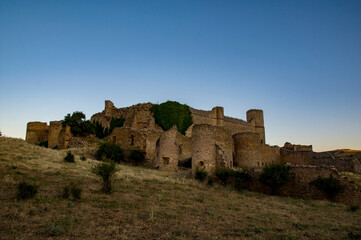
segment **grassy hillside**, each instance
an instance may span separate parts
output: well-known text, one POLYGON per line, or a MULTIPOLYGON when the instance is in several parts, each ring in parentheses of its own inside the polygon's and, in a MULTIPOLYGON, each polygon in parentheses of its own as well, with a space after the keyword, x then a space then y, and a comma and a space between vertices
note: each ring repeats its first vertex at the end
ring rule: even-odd
POLYGON ((0 137, 0 239, 45 239, 50 237, 54 239, 361 239, 361 210, 352 211, 346 206, 325 201, 306 200, 269 196, 245 191, 240 193, 231 189, 216 185, 211 187, 191 179, 187 179, 180 174, 123 165, 118 165, 119 170, 114 181, 114 191, 110 196, 100 192, 100 183, 97 177, 90 172, 90 167, 99 162, 89 159, 81 161, 77 155, 74 163, 66 163, 62 160, 67 151, 51 150, 27 144, 23 140, 0 137), (33 199, 16 201, 17 184, 22 181, 33 183, 39 186, 39 190, 33 199), (72 182, 83 189, 81 201, 72 201, 61 198, 62 188, 72 182))

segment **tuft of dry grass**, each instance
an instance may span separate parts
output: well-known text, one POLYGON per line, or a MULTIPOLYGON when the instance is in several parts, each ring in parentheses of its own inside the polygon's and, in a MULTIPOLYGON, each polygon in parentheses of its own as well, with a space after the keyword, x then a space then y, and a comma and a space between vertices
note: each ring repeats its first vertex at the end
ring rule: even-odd
POLYGON ((351 212, 345 205, 321 201, 302 199, 284 198, 245 191, 239 192, 217 185, 211 187, 204 183, 182 177, 181 174, 123 165, 118 165, 118 171, 113 182, 114 192, 110 195, 102 194, 100 190, 101 186, 96 176, 89 171, 98 161, 88 158, 85 162, 79 159, 83 152, 72 151, 76 154, 75 164, 70 164, 63 161, 66 151, 51 150, 28 144, 24 140, 0 137, 0 225, 1 239, 45 239, 51 237, 69 239, 346 239, 361 235, 361 210, 351 212), (16 186, 21 180, 36 183, 39 187, 39 192, 33 199, 20 201, 16 200, 16 186), (62 189, 71 182, 82 188, 82 198, 78 202, 61 198, 62 189))

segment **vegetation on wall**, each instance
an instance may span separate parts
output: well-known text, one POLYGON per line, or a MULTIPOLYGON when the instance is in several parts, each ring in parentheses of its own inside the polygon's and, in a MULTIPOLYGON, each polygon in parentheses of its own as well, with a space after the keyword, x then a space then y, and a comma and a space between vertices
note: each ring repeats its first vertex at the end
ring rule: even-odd
POLYGON ((192 116, 190 111, 189 106, 179 103, 175 101, 168 101, 158 105, 154 105, 151 109, 156 122, 162 129, 166 131, 176 125, 179 132, 184 135, 186 131, 193 123, 192 116))
POLYGON ((335 196, 341 192, 342 192, 344 188, 338 179, 334 178, 331 174, 328 178, 324 178, 320 176, 314 181, 311 183, 313 184, 317 185, 315 186, 317 187, 324 192, 329 200, 334 200, 335 196))
POLYGON ((119 117, 121 118, 112 118, 110 122, 110 128, 104 128, 97 120, 94 124, 94 132, 96 136, 97 137, 101 139, 106 137, 109 135, 110 135, 114 128, 123 126, 125 121, 125 118, 119 117))
POLYGON ((272 194, 276 194, 281 186, 288 182, 293 176, 291 172, 290 171, 290 167, 283 163, 276 163, 274 164, 270 164, 263 168, 263 171, 259 178, 260 181, 271 188, 272 192, 272 194))
POLYGON ((93 123, 88 120, 85 120, 85 115, 83 112, 77 111, 72 113, 72 115, 68 114, 64 117, 62 124, 64 128, 66 125, 70 126, 72 134, 75 136, 86 136, 90 134, 94 133, 94 127, 93 123))

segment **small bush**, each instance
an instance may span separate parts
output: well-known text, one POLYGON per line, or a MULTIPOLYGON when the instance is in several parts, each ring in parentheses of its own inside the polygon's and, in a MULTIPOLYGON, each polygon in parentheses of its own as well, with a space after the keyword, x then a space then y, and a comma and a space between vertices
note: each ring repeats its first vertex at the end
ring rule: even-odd
POLYGON ((80 160, 85 161, 87 158, 85 156, 81 156, 80 159, 80 160))
POLYGON ((75 162, 75 158, 73 154, 69 151, 68 151, 66 156, 64 157, 64 161, 68 162, 73 163, 75 162))
POLYGON ((18 184, 18 189, 17 198, 18 200, 25 199, 33 198, 37 192, 38 191, 38 187, 34 185, 29 184, 25 182, 22 182, 18 184))
POLYGON ((144 163, 145 159, 145 153, 139 150, 132 150, 129 156, 129 159, 137 165, 144 163))
POLYGON ((124 154, 123 150, 119 145, 112 143, 107 142, 102 144, 101 144, 95 154, 96 159, 99 160, 109 159, 114 161, 115 162, 119 163, 122 161, 124 161, 124 154))
POLYGON ((260 181, 271 188, 272 192, 272 194, 276 194, 281 186, 288 182, 292 177, 293 176, 291 172, 290 171, 290 167, 283 163, 277 163, 275 164, 270 164, 263 168, 263 172, 261 174, 259 178, 260 181))
POLYGON ((334 200, 335 196, 341 192, 344 190, 342 189, 344 189, 339 180, 330 175, 328 178, 324 178, 320 176, 314 181, 312 183, 316 185, 318 188, 324 192, 329 200, 334 200))
POLYGON ((115 162, 111 161, 105 161, 101 163, 93 167, 92 166, 91 172, 102 178, 102 191, 105 193, 110 193, 112 189, 111 182, 112 178, 114 175, 116 171, 116 169, 115 162))
POLYGON ((221 181, 223 185, 226 185, 228 180, 232 175, 232 170, 229 168, 217 168, 215 173, 216 175, 221 181))
POLYGON ((213 186, 213 178, 208 178, 207 184, 210 186, 213 186))
POLYGON ((351 212, 355 212, 359 210, 360 206, 356 205, 351 205, 349 208, 349 209, 351 212))
POLYGON ((234 185, 235 189, 239 191, 243 190, 244 186, 244 183, 250 179, 251 179, 251 177, 248 172, 244 171, 239 171, 233 170, 232 172, 232 176, 234 179, 234 185))
POLYGON ((196 179, 202 182, 204 181, 208 174, 204 169, 198 168, 197 167, 195 174, 195 179, 196 179))
POLYGON ((73 183, 70 184, 70 185, 63 187, 62 198, 67 199, 77 200, 81 199, 82 188, 78 187, 73 183))

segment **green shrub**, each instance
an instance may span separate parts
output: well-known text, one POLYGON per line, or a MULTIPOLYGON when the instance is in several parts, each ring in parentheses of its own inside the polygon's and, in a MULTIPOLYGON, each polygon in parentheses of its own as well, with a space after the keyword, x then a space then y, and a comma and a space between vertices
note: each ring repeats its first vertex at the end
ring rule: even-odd
POLYGON ((216 175, 221 181, 223 185, 226 185, 228 180, 232 175, 232 170, 229 168, 217 168, 215 173, 216 175))
POLYGON ((47 148, 48 146, 48 141, 43 141, 38 144, 36 145, 47 148))
POLYGON ((156 122, 165 132, 171 128, 176 125, 179 132, 184 135, 187 129, 193 124, 192 115, 190 111, 189 106, 181 104, 177 102, 173 101, 168 101, 158 105, 154 105, 151 109, 156 122))
POLYGON ((213 186, 213 178, 208 178, 207 184, 210 186, 213 186))
POLYGON ((112 178, 117 170, 116 169, 115 162, 111 161, 105 161, 103 162, 98 164, 91 169, 92 173, 93 173, 102 178, 102 191, 105 193, 110 193, 112 189, 111 182, 112 178))
POLYGON ((195 174, 195 179, 196 179, 202 182, 204 181, 208 174, 204 169, 198 168, 197 167, 195 174))
POLYGON ((64 161, 68 162, 73 163, 75 162, 75 158, 73 154, 69 151, 68 151, 66 156, 64 157, 64 161))
POLYGON ((107 142, 102 144, 101 144, 95 154, 96 159, 100 160, 109 159, 114 161, 115 162, 119 163, 124 160, 124 155, 123 150, 119 145, 112 143, 107 142))
POLYGON ((63 186, 62 198, 67 199, 77 200, 81 199, 82 188, 78 187, 73 183, 72 183, 68 185, 64 187, 63 186))
POLYGON ((130 161, 131 160, 137 165, 144 163, 145 159, 145 153, 139 150, 132 150, 129 156, 130 161))
POLYGON ((338 179, 334 178, 331 174, 328 178, 324 178, 320 176, 315 180, 312 183, 316 185, 318 188, 324 192, 329 200, 334 200, 334 197, 338 194, 343 191, 344 188, 338 179))
POLYGON ((350 211, 353 212, 357 212, 355 211, 359 210, 360 206, 356 205, 351 205, 349 208, 350 211))
POLYGON ((24 199, 28 199, 34 197, 38 190, 38 187, 34 185, 29 184, 25 182, 22 182, 18 184, 18 188, 17 197, 18 200, 24 199))
POLYGON ((263 172, 261 174, 259 178, 260 181, 271 188, 272 192, 272 194, 276 194, 281 186, 288 182, 292 177, 293 176, 291 172, 290 171, 290 167, 283 163, 277 163, 275 164, 270 164, 263 168, 263 172))
POLYGON ((248 172, 244 171, 240 171, 232 170, 232 176, 234 180, 234 187, 239 191, 243 190, 245 182, 251 179, 251 177, 248 172))
POLYGON ((85 156, 81 156, 80 159, 80 160, 85 161, 86 161, 87 158, 85 156))

